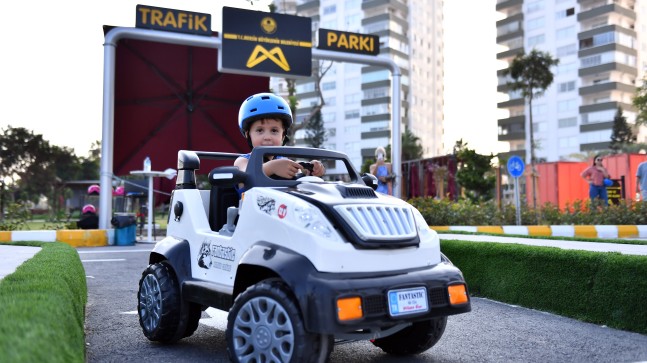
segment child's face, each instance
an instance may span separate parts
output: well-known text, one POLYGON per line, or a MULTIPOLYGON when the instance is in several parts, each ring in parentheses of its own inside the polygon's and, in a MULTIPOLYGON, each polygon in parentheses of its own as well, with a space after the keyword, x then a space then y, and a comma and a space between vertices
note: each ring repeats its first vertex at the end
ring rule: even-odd
POLYGON ((283 138, 284 130, 282 121, 277 119, 261 119, 252 123, 252 124, 249 130, 251 141, 253 147, 260 146, 281 146, 283 143, 283 138))

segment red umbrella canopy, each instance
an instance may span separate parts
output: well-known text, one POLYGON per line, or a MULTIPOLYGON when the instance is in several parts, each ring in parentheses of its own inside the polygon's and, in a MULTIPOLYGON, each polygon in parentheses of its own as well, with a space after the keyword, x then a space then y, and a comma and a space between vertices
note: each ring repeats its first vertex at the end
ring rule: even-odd
MULTIPOLYGON (((118 44, 116 54, 114 121, 113 169, 114 175, 127 175, 134 170, 141 170, 146 156, 151 158, 153 170, 164 170, 168 168, 177 168, 177 153, 180 149, 242 153, 249 152, 249 148, 238 128, 237 116, 240 105, 245 98, 259 92, 268 92, 270 78, 221 73, 217 69, 218 49, 177 45, 129 39, 121 39, 118 44)), ((215 164, 202 161, 199 173, 208 173, 215 164)))

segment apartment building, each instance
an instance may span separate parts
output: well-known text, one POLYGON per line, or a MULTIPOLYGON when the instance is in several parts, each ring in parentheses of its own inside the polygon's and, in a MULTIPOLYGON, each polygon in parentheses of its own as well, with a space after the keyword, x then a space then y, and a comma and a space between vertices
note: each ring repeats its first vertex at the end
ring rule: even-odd
MULTIPOLYGON (((537 148, 535 154, 539 161, 575 160, 579 157, 608 149, 615 114, 619 106, 630 124, 635 124, 636 110, 631 104, 636 88, 642 81, 647 65, 645 35, 647 31, 645 23, 645 2, 630 0, 498 0, 495 9, 504 16, 497 23, 497 43, 504 49, 496 55, 498 59, 510 63, 517 54, 535 49, 550 53, 553 58, 559 59, 559 65, 553 68, 554 81, 544 95, 533 100, 533 131, 537 148)), ((503 76, 503 70, 498 70, 498 91, 507 94, 508 100, 497 104, 500 109, 508 110, 508 117, 498 120, 498 140, 510 143, 510 153, 527 157, 529 141, 529 110, 526 102, 519 92, 512 92, 505 84, 510 80, 503 76)), ((645 128, 641 127, 638 134, 638 142, 647 142, 645 128)))
MULTIPOLYGON (((441 155, 444 151, 443 138, 443 0, 276 0, 277 12, 308 17, 312 19, 313 40, 316 45, 319 28, 378 35, 380 39, 380 56, 389 56, 401 69, 402 102, 401 117, 401 131, 407 126, 421 141, 425 157, 441 155)), ((374 150, 379 146, 391 144, 391 82, 389 69, 359 64, 335 62, 321 80, 320 86, 325 102, 322 113, 327 133, 325 148, 343 151, 349 155, 355 167, 359 168, 366 159, 374 157, 374 150)), ((302 122, 319 102, 314 79, 297 79, 296 87, 299 103, 295 118, 297 123, 302 122)), ((282 79, 272 79, 272 90, 284 96, 287 91, 282 79)), ((296 145, 302 145, 305 131, 301 129, 296 135, 296 145)), ((324 61, 324 67, 330 63, 324 61)))

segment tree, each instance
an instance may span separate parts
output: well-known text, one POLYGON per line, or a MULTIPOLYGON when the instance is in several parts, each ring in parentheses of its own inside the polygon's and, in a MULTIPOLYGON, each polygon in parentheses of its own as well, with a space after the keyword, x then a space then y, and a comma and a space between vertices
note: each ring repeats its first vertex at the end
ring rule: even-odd
POLYGON ((467 147, 467 143, 463 143, 462 139, 457 141, 454 148, 454 152, 458 161, 458 169, 456 175, 456 179, 459 185, 465 188, 465 194, 467 198, 474 202, 486 201, 493 199, 496 179, 492 172, 492 167, 491 162, 495 155, 491 154, 489 156, 478 154, 473 150, 467 147))
POLYGON ((327 139, 326 133, 326 129, 324 127, 324 123, 322 117, 320 109, 308 122, 306 126, 306 132, 305 141, 308 146, 315 148, 321 148, 327 139))
MULTIPOLYGON (((420 142, 420 138, 415 135, 409 128, 405 126, 405 129, 401 136, 401 143, 402 161, 417 160, 422 158, 423 152, 423 148, 420 142)), ((385 147, 386 155, 391 155, 391 146, 390 144, 385 147)))
POLYGON ((14 185, 22 173, 39 158, 45 149, 49 147, 49 143, 45 141, 41 135, 35 135, 33 132, 21 127, 13 128, 10 124, 6 129, 2 129, 2 133, 0 136, 0 173, 10 187, 14 185))
POLYGON ((636 126, 647 125, 647 79, 643 79, 642 85, 638 89, 637 87, 635 95, 632 100, 632 104, 637 108, 636 126))
POLYGON ((621 107, 618 107, 617 111, 614 118, 611 139, 610 145, 610 149, 615 153, 620 153, 627 146, 636 142, 636 137, 633 133, 632 129, 627 122, 627 118, 623 115, 623 111, 621 107))
POLYGON ((554 78, 553 74, 549 68, 559 63, 559 59, 553 59, 549 53, 540 51, 533 49, 530 53, 526 55, 522 53, 516 56, 508 68, 504 70, 503 74, 512 78, 507 84, 512 91, 521 91, 522 96, 528 101, 529 121, 530 151, 530 159, 532 167, 533 208, 536 208, 536 163, 535 150, 536 146, 534 138, 532 108, 533 99, 541 96, 552 83, 554 78))
POLYGON ((14 200, 29 200, 35 202, 42 196, 46 196, 55 208, 60 206, 58 202, 63 193, 63 182, 68 180, 83 179, 98 179, 99 173, 100 141, 94 144, 89 157, 85 158, 78 158, 71 148, 54 146, 42 137, 24 128, 14 128, 9 126, 0 133, 0 174, 3 178, 2 182, 3 186, 0 190, 0 210, 3 206, 5 201, 4 188, 5 186, 14 200))
POLYGON ((295 81, 292 79, 286 79, 288 87, 288 103, 290 106, 294 120, 293 124, 288 133, 288 145, 294 145, 295 141, 295 135, 297 131, 306 128, 312 118, 318 113, 320 113, 325 104, 325 100, 323 96, 320 86, 321 81, 326 74, 331 68, 333 64, 332 60, 331 62, 318 61, 320 62, 315 62, 313 66, 314 90, 318 98, 317 104, 311 108, 309 114, 304 118, 302 122, 296 123, 296 115, 298 103, 296 92, 295 81))

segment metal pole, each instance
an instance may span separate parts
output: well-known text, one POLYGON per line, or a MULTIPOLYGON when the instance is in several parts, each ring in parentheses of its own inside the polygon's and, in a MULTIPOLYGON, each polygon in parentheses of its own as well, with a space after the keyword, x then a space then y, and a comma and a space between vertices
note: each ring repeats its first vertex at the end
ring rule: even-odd
MULTIPOLYGON (((401 106, 401 72, 399 67, 394 61, 389 58, 381 56, 377 57, 373 56, 354 54, 350 54, 313 48, 312 51, 312 58, 317 59, 322 59, 380 66, 387 68, 391 71, 392 78, 391 87, 392 93, 391 100, 392 108, 391 113, 392 123, 391 146, 391 157, 392 169, 396 174, 396 184, 402 182, 401 169, 401 118, 400 114, 401 106)), ((401 188, 394 188, 393 195, 401 199, 401 188)))
POLYGON ((521 216, 520 205, 519 184, 519 178, 515 176, 514 181, 514 195, 515 199, 516 217, 516 225, 519 226, 521 225, 521 216))
POLYGON ((153 242, 152 235, 153 212, 153 177, 152 175, 148 177, 149 181, 148 192, 148 215, 147 236, 147 241, 149 242, 153 242))

